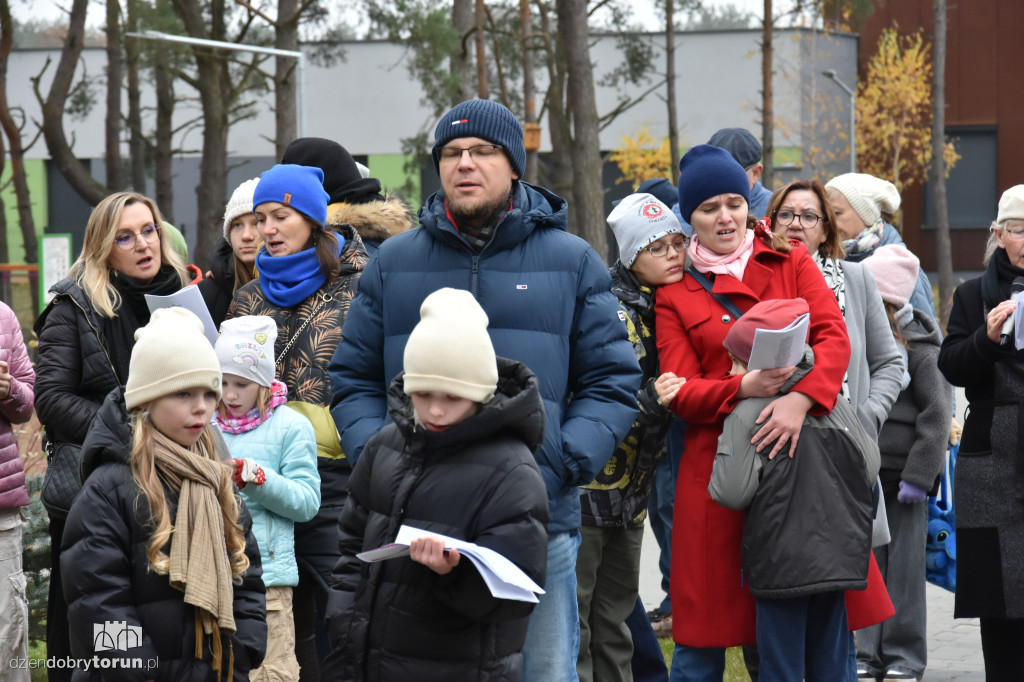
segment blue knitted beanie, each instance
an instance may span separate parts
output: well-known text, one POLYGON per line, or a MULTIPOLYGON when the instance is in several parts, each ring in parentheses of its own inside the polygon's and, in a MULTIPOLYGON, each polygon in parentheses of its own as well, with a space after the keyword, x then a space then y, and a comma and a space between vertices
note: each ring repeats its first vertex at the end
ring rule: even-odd
POLYGON ((325 224, 329 197, 323 186, 324 172, 319 168, 289 164, 277 164, 262 174, 253 196, 253 209, 266 202, 277 202, 299 212, 323 228, 325 224))
POLYGON ((692 147, 679 162, 680 174, 678 187, 679 201, 678 207, 681 215, 688 223, 696 208, 709 198, 722 194, 740 194, 749 203, 750 183, 745 171, 729 152, 721 148, 705 144, 692 147))
POLYGON ((435 169, 439 173, 439 164, 437 150, 455 138, 477 137, 502 146, 517 174, 521 177, 525 173, 526 155, 523 139, 523 129, 516 117, 508 108, 501 104, 490 100, 472 99, 460 103, 447 112, 438 122, 435 132, 435 145, 432 153, 435 169))

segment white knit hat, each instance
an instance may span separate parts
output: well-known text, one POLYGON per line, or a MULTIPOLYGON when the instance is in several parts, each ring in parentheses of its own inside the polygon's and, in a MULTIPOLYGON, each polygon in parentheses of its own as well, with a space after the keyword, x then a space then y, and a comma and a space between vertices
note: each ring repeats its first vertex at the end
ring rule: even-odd
POLYGON ((271 317, 259 315, 250 315, 225 320, 220 326, 220 334, 215 345, 215 349, 222 373, 238 376, 269 388, 276 376, 275 347, 277 336, 277 325, 271 317))
POLYGON ((404 389, 407 394, 419 391, 439 391, 481 403, 487 403, 495 393, 498 376, 496 358, 492 343, 487 331, 488 317, 474 297, 467 290, 444 288, 432 293, 424 300, 420 309, 421 319, 410 334, 404 350, 404 389))
POLYGON ((221 394, 221 373, 216 353, 204 334, 203 324, 196 315, 182 307, 161 308, 153 312, 149 323, 135 332, 135 344, 132 350, 125 394, 126 407, 130 410, 156 399, 188 388, 201 387, 215 391, 219 401, 221 394))
POLYGON ((615 236, 619 247, 620 261, 627 267, 631 267, 643 248, 651 244, 666 235, 676 233, 682 234, 682 229, 678 220, 670 208, 651 194, 645 193, 636 193, 627 196, 619 202, 608 216, 607 221, 615 236))
POLYGON ((899 209, 901 202, 898 190, 892 183, 867 174, 857 173, 847 173, 835 177, 826 184, 826 190, 836 190, 844 196, 867 227, 874 226, 881 218, 881 212, 893 214, 899 209))
POLYGON ((1007 189, 1002 195, 999 202, 996 223, 1000 224, 1008 220, 1024 220, 1024 184, 1020 184, 1007 189))
POLYGON ((261 178, 257 177, 246 181, 240 184, 234 191, 226 206, 223 223, 223 234, 225 239, 230 241, 229 234, 231 222, 236 218, 242 215, 253 213, 253 196, 260 179, 261 178))
POLYGON ((903 308, 909 301, 916 287, 920 265, 918 258, 904 246, 895 244, 876 247, 871 256, 861 261, 873 275, 879 293, 884 301, 891 303, 898 308, 903 308))

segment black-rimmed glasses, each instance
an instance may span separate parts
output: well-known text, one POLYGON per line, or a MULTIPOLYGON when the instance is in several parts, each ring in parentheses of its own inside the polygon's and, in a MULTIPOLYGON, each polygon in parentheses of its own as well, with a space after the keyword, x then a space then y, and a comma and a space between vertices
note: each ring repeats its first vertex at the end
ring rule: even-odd
POLYGON ((479 161, 485 161, 499 156, 503 149, 502 145, 494 144, 481 144, 468 147, 460 147, 448 146, 442 147, 436 150, 437 157, 439 162, 453 162, 462 158, 463 153, 468 152, 471 159, 479 161))
POLYGON ((806 230, 814 228, 822 217, 810 212, 805 212, 798 214, 788 210, 781 210, 776 212, 776 224, 783 226, 788 226, 792 224, 794 220, 799 219, 799 224, 801 228, 806 230))

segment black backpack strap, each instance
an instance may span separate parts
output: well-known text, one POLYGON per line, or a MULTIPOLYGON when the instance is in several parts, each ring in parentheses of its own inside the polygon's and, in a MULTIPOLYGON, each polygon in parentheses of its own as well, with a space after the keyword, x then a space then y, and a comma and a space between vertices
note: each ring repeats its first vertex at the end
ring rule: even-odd
POLYGON ((732 315, 734 319, 739 319, 743 313, 733 301, 727 296, 713 291, 711 282, 704 274, 699 272, 692 264, 686 271, 714 298, 732 315))

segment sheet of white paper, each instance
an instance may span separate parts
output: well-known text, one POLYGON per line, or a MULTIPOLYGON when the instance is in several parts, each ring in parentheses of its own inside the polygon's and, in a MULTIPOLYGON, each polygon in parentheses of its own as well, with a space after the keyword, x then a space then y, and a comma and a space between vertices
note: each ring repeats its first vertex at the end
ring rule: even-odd
POLYGON ((216 342, 218 332, 207 307, 196 285, 189 285, 170 295, 161 296, 146 294, 145 298, 151 313, 158 309, 179 306, 184 308, 195 314, 202 322, 204 326, 204 334, 213 346, 216 342))
POLYGON ((747 364, 749 370, 757 370, 781 368, 796 365, 803 353, 804 345, 807 339, 809 324, 809 313, 799 316, 790 326, 780 330, 756 329, 750 357, 747 364))
POLYGON ((537 603, 536 594, 543 594, 544 590, 531 579, 511 561, 496 551, 476 544, 411 526, 402 525, 394 542, 356 555, 362 561, 373 562, 407 555, 409 546, 413 540, 422 537, 434 537, 442 540, 445 544, 446 549, 456 549, 467 557, 474 564, 494 597, 537 603))
POLYGON ((1018 304, 1014 313, 1015 317, 1014 326, 1014 342, 1016 350, 1020 350, 1024 349, 1024 304, 1018 304))

